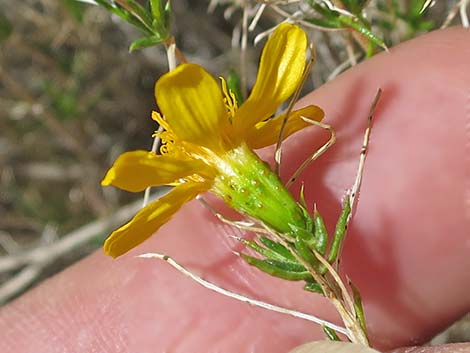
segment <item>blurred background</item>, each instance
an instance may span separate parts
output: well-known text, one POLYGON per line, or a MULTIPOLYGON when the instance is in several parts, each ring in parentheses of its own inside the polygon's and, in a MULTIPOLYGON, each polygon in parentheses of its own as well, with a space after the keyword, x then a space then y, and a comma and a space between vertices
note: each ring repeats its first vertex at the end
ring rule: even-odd
MULTIPOLYGON (((129 44, 140 35, 137 29, 100 7, 71 0, 0 0, 0 305, 9 301, 43 280, 97 249, 110 230, 128 220, 141 206, 143 196, 100 186, 100 180, 115 158, 126 150, 151 148, 153 131, 158 127, 149 117, 155 107, 153 88, 156 79, 167 70, 167 59, 163 45, 129 53, 129 44)), ((172 4, 172 32, 179 47, 190 61, 202 64, 216 75, 226 75, 230 69, 239 70, 240 54, 240 34, 245 7, 250 9, 249 17, 252 21, 261 3, 247 0, 174 0, 172 4)), ((368 4, 368 13, 374 20, 374 27, 388 46, 442 26, 462 24, 460 6, 464 1, 437 0, 431 8, 423 13, 418 11, 429 2, 425 0, 384 0, 368 4)), ((351 33, 315 29, 309 32, 316 45, 318 59, 305 90, 313 89, 367 56, 351 38, 351 33)), ((282 11, 297 16, 307 10, 296 4, 275 10, 268 7, 248 37, 249 44, 260 34, 286 18, 282 11)), ((435 342, 462 341, 469 338, 470 323, 468 319, 438 337, 435 342)), ((254 80, 260 46, 249 45, 245 53, 248 86, 254 80)))

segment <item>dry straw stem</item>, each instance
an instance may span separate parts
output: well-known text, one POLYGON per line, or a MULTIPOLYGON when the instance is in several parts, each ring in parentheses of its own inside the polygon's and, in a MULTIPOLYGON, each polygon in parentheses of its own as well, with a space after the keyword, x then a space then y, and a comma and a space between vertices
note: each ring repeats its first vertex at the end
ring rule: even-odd
POLYGON ((311 342, 298 347, 288 353, 379 353, 379 352, 371 348, 358 344, 354 344, 346 342, 324 341, 319 341, 317 342, 311 342))
POLYGON ((467 8, 470 3, 470 1, 468 0, 460 0, 452 7, 445 20, 441 27, 442 28, 447 28, 458 13, 460 14, 460 16, 461 22, 463 27, 468 28, 470 26, 468 17, 467 12, 467 8))
POLYGON ((137 256, 143 258, 150 258, 159 259, 165 261, 177 270, 206 288, 226 296, 246 303, 272 311, 285 314, 313 322, 317 324, 325 326, 337 332, 347 335, 347 331, 343 328, 327 321, 320 319, 315 316, 271 304, 253 299, 240 294, 229 291, 201 278, 185 268, 170 257, 166 255, 157 253, 148 253, 137 256))
POLYGON ((308 158, 303 162, 290 178, 286 184, 286 188, 290 188, 291 185, 295 182, 298 177, 310 164, 324 153, 328 149, 335 143, 336 139, 336 133, 332 127, 326 124, 309 119, 305 117, 301 117, 304 121, 316 126, 320 127, 326 130, 330 133, 330 137, 328 141, 317 150, 308 158))

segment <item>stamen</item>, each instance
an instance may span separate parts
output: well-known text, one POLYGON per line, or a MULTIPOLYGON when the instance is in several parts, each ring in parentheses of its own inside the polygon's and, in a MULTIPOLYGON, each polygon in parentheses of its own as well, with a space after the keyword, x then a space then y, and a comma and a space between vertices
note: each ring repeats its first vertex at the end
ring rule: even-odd
POLYGON ((218 77, 221 81, 221 86, 224 97, 224 102, 229 112, 231 118, 233 118, 237 109, 238 109, 238 105, 235 94, 229 89, 226 80, 222 77, 218 77))

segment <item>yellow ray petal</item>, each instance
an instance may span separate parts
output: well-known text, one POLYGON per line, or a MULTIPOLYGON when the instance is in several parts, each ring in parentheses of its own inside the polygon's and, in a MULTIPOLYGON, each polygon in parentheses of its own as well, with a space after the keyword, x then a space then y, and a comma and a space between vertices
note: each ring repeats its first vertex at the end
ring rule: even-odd
MULTIPOLYGON (((272 119, 257 124, 248 131, 245 136, 245 140, 251 149, 257 149, 271 145, 277 142, 282 123, 285 116, 285 113, 272 119)), ((283 134, 284 139, 296 132, 308 126, 312 125, 301 119, 302 116, 316 121, 321 121, 324 116, 324 113, 322 109, 314 105, 310 105, 301 109, 291 112, 285 127, 283 134)))
POLYGON ((292 95, 295 90, 300 83, 306 61, 307 37, 304 31, 294 25, 284 23, 279 26, 270 38, 264 48, 261 57, 259 70, 256 82, 248 99, 238 110, 234 119, 234 125, 236 133, 241 134, 249 128, 272 115, 285 100, 292 95))
POLYGON ((107 173, 101 183, 104 186, 112 185, 131 192, 138 192, 143 190, 150 186, 154 186, 170 184, 181 178, 191 175, 207 167, 203 162, 197 160, 177 159, 169 155, 157 155, 152 152, 137 150, 139 151, 126 152, 119 156, 107 173))
POLYGON ((182 205, 208 189, 208 184, 202 183, 184 183, 174 188, 167 194, 138 212, 132 220, 115 231, 107 238, 103 246, 105 253, 115 258, 122 255, 143 242, 156 232, 165 223, 180 209, 182 205))
POLYGON ((222 94, 218 84, 212 76, 200 66, 195 64, 183 64, 161 77, 156 83, 155 92, 157 103, 165 117, 166 121, 176 136, 180 139, 210 148, 220 146, 221 136, 228 125, 227 112, 223 100, 222 94))

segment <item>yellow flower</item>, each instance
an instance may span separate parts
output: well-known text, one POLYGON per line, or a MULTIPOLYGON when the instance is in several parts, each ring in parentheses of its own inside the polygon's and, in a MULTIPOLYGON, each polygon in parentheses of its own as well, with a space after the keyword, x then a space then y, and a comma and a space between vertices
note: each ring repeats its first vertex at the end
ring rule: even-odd
MULTIPOLYGON (((166 130, 159 135, 164 142, 161 155, 145 151, 135 151, 122 154, 115 162, 102 181, 102 185, 113 185, 132 192, 141 191, 150 186, 169 185, 175 186, 170 192, 141 210, 130 222, 113 232, 105 242, 104 251, 114 257, 120 256, 148 238, 170 219, 182 205, 204 192, 209 191, 224 199, 228 205, 242 213, 259 220, 280 232, 288 232, 294 229, 306 229, 306 217, 301 207, 296 203, 277 177, 269 168, 252 150, 276 143, 284 115, 271 118, 282 102, 291 96, 300 83, 306 63, 307 38, 305 32, 292 24, 281 24, 268 41, 262 53, 257 80, 248 99, 239 108, 234 97, 223 82, 221 91, 216 80, 200 66, 193 64, 183 64, 160 78, 156 84, 155 90, 156 100, 165 118, 154 112, 153 118, 166 130)), ((291 113, 284 132, 285 137, 307 126, 301 116, 320 121, 323 117, 323 111, 315 106, 308 106, 291 113)))

